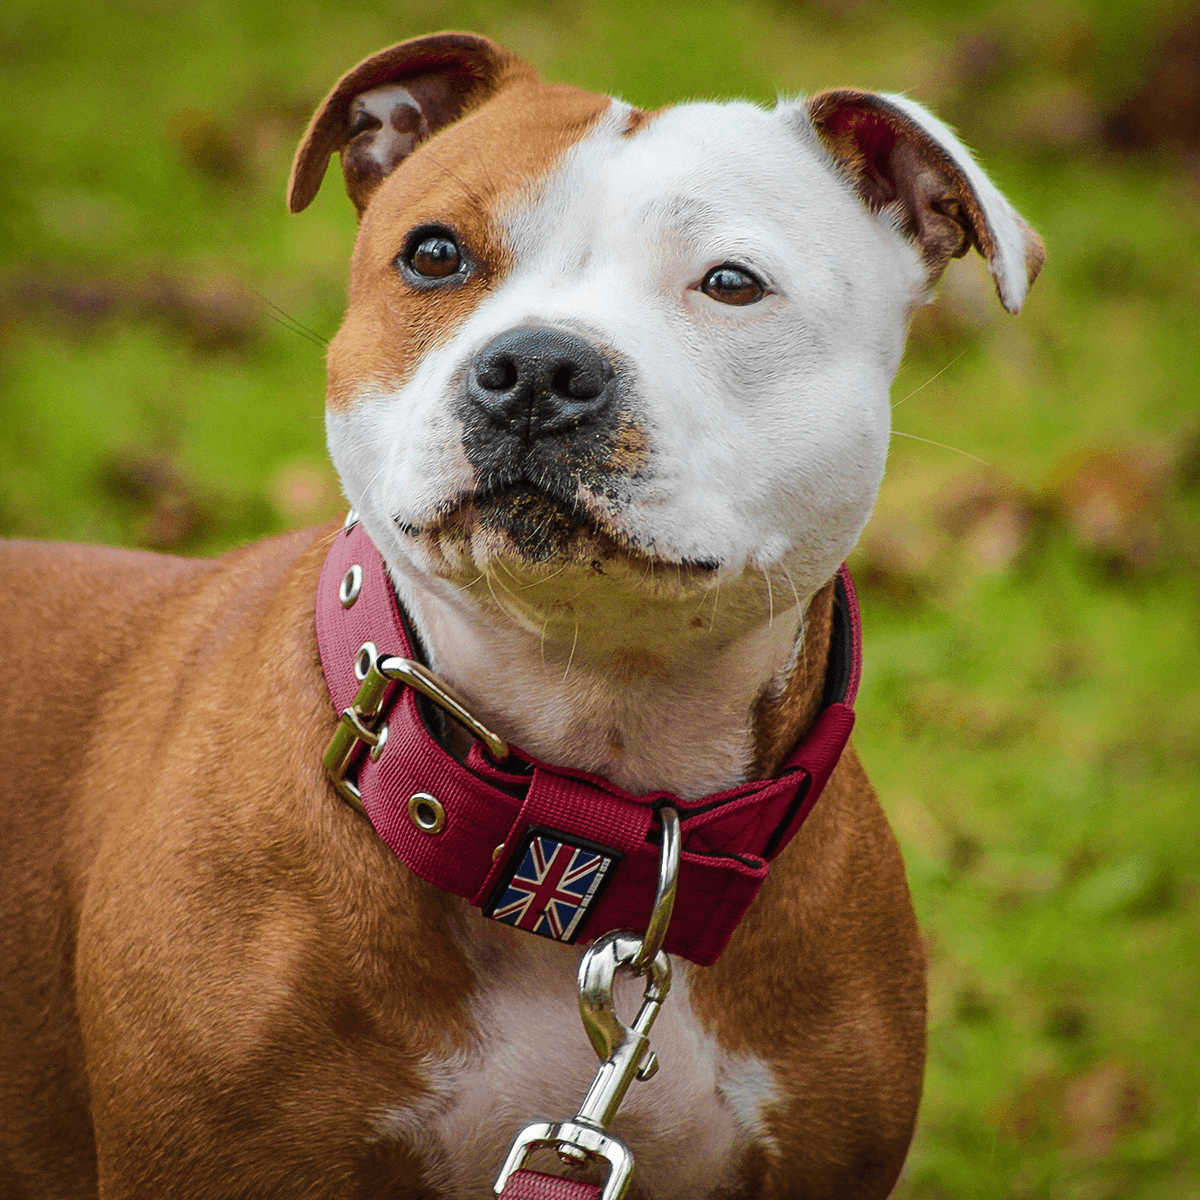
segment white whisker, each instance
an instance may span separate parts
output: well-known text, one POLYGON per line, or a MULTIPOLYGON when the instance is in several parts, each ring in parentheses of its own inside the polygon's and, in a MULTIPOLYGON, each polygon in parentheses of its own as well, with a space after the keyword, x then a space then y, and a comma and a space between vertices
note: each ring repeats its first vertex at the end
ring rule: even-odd
POLYGON ((574 655, 576 650, 579 632, 579 624, 577 620, 575 624, 573 640, 571 649, 563 676, 562 683, 565 684, 573 662, 574 655))
POLYGON ((891 406, 893 410, 908 399, 915 395, 935 380, 958 361, 960 360, 967 351, 964 349, 926 381, 891 406))
POLYGON ((950 445, 896 430, 892 430, 893 435, 905 437, 937 447, 957 452, 986 466, 991 466, 987 461, 972 453, 950 445))

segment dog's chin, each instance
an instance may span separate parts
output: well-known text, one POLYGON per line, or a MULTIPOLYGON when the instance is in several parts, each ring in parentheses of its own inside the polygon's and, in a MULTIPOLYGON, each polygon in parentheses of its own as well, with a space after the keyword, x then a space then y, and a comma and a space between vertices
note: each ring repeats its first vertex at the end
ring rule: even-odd
POLYGON ((427 569, 434 575, 467 588, 498 569, 506 581, 532 584, 551 577, 572 576, 580 571, 662 596, 685 596, 704 591, 715 582, 720 564, 715 561, 687 561, 658 555, 639 546, 634 537, 593 506, 574 500, 560 499, 530 485, 520 484, 490 493, 463 497, 444 515, 417 530, 407 531, 425 553, 427 569))

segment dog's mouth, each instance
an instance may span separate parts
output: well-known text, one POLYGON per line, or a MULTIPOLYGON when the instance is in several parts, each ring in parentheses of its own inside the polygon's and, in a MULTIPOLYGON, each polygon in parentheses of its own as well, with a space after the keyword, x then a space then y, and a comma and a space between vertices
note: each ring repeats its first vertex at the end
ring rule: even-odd
POLYGON ((512 561, 533 569, 581 563, 602 573, 604 565, 615 560, 645 568, 662 564, 703 578, 717 573, 721 564, 716 560, 683 559, 660 553, 655 547, 644 545, 611 514, 605 501, 578 485, 552 476, 536 480, 522 477, 488 480, 473 491, 460 493, 435 519, 420 527, 397 523, 402 533, 419 540, 448 560, 460 559, 465 551, 477 566, 485 567, 493 559, 512 561))

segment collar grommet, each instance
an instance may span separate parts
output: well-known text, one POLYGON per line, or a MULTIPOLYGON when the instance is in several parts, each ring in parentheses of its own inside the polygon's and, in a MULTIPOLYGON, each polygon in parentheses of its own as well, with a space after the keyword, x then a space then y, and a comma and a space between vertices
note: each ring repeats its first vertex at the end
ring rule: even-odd
POLYGON ((355 563, 347 571, 340 584, 338 593, 339 599, 343 607, 348 608, 354 604, 361 592, 363 581, 363 571, 361 565, 355 563))
POLYGON ((427 792, 416 792, 410 798, 408 805, 408 814, 413 824, 424 833, 437 834, 444 828, 446 821, 446 814, 442 805, 435 796, 427 792))

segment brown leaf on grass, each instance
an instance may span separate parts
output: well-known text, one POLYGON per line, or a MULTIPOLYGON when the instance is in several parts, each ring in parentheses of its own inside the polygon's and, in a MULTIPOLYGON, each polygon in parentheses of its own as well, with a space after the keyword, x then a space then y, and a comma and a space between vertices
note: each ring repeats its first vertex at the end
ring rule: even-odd
POLYGON ((136 298, 148 315, 157 315, 173 326, 196 351, 207 353, 239 348, 247 344, 257 332, 258 316, 256 302, 237 281, 220 277, 204 279, 160 275, 148 280, 141 288, 136 298))
POLYGON ((1033 496, 1012 482, 994 474, 966 476, 947 488, 939 500, 937 517, 939 526, 963 547, 971 564, 979 573, 989 573, 1010 568, 1028 549, 1041 512, 1033 496))
POLYGON ((892 498, 880 503, 860 541, 860 557, 854 563, 855 576, 864 586, 877 588, 901 600, 914 600, 944 575, 956 579, 1008 570, 1030 551, 1043 524, 1043 503, 1023 488, 991 471, 958 477, 934 489, 914 489, 902 506, 892 498))
POLYGON ((1162 553, 1164 503, 1170 472, 1168 457, 1149 447, 1129 447, 1112 450, 1081 449, 1067 456, 1052 473, 1048 484, 1049 502, 1076 542, 1121 572, 1135 572, 1154 567, 1162 553))
POLYGON ((156 498, 148 515, 138 524, 138 541, 147 548, 165 551, 179 549, 195 539, 206 524, 204 511, 192 496, 175 493, 168 493, 156 498))
POLYGON ((948 60, 952 80, 959 87, 969 92, 974 92, 1000 80, 1016 66, 1017 54, 1004 30, 998 28, 966 30, 958 35, 948 60))
POLYGON ((1187 156, 1200 150, 1200 9, 1194 7, 1160 44, 1150 64, 1146 80, 1108 115, 1104 129, 1105 140, 1116 149, 1135 152, 1166 148, 1187 156))
POLYGON ((73 279, 18 278, 9 281, 0 298, 8 301, 4 308, 25 315, 40 313, 53 314, 86 331, 105 318, 145 319, 162 324, 200 353, 211 353, 244 347, 252 342, 260 330, 258 302, 237 279, 223 276, 197 277, 159 273, 137 280, 95 278, 73 279))
POLYGON ((1065 1084, 1064 1078, 1057 1073, 1043 1072, 1027 1082, 1013 1099, 998 1105, 990 1114, 990 1118, 1003 1138, 1028 1145, 1047 1144, 1055 1141, 1058 1127, 1058 1113, 1065 1084))
POLYGON ((865 587, 874 587, 901 601, 912 601, 919 595, 922 583, 931 573, 935 563, 944 548, 944 538, 933 528, 904 514, 879 512, 871 521, 860 540, 859 549, 860 554, 854 566, 855 580, 865 587))
POLYGON ((320 523, 344 512, 346 506, 334 471, 328 463, 302 459, 283 463, 277 468, 267 485, 269 498, 285 523, 292 527, 300 527, 320 523))
POLYGON ((171 132, 185 160, 194 172, 206 178, 223 184, 241 184, 247 180, 249 173, 245 152, 231 130, 211 115, 197 112, 178 112, 171 119, 171 132))
POLYGON ((1149 1109, 1149 1089, 1145 1080, 1126 1064, 1112 1059, 1066 1081, 1060 1104, 1061 1127, 1065 1149, 1077 1158, 1104 1159, 1111 1154, 1120 1136, 1143 1123, 1149 1109))
POLYGON ((180 549, 197 538, 210 524, 210 517, 195 488, 169 456, 164 454, 118 454, 103 465, 100 484, 114 497, 133 504, 141 514, 136 523, 138 543, 147 548, 166 551, 180 549))
POLYGON ((1144 1123, 1150 1109, 1150 1092, 1146 1080, 1126 1063, 1111 1058, 1078 1073, 1044 1072, 1032 1079, 1013 1100, 992 1112, 992 1120, 1004 1138, 1030 1146, 1058 1145, 1074 1158, 1099 1159, 1110 1157, 1120 1137, 1144 1123))
POLYGON ((254 174, 275 168, 277 157, 282 153, 290 154, 311 112, 311 103, 274 104, 245 111, 235 119, 228 120, 212 113, 189 111, 179 111, 170 119, 170 132, 184 159, 196 174, 215 183, 234 186, 245 184, 254 174))
POLYGON ((1015 132, 1018 140, 1027 144, 1060 150, 1071 149, 1092 141, 1099 136, 1102 121, 1095 98, 1085 88, 1062 82, 1054 82, 1027 97, 1016 115, 1015 132))

